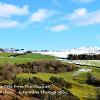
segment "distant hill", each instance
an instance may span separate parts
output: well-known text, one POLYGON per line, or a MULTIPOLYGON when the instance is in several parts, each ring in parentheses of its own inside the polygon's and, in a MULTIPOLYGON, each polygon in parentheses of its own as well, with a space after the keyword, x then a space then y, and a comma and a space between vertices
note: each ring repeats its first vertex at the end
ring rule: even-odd
MULTIPOLYGON (((66 57, 70 54, 100 54, 100 48, 98 47, 79 47, 81 48, 77 48, 65 50, 56 51, 52 51, 44 52, 46 51, 42 52, 40 51, 36 53, 44 54, 51 55, 62 58, 68 58, 66 57)), ((34 53, 35 53, 35 52, 34 51, 34 53)))
POLYGON ((22 49, 8 48, 3 48, 5 49, 1 48, 0 47, 0 52, 4 52, 15 53, 25 53, 27 51, 31 51, 33 53, 38 53, 43 54, 50 55, 62 58, 68 58, 66 57, 70 54, 100 54, 100 48, 98 47, 79 47, 81 48, 76 48, 64 50, 58 50, 60 51, 56 50, 38 50, 40 51, 36 50, 28 50, 22 49))

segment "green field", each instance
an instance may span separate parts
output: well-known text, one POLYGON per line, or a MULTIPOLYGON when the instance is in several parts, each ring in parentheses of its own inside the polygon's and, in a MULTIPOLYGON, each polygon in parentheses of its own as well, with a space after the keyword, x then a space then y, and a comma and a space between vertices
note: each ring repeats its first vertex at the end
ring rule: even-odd
POLYGON ((50 77, 53 76, 60 77, 64 78, 65 81, 71 83, 72 84, 72 88, 68 90, 72 91, 71 92, 82 100, 86 100, 90 98, 90 96, 93 98, 97 97, 96 96, 96 88, 93 86, 84 84, 80 84, 74 81, 73 78, 72 73, 74 72, 66 72, 64 73, 54 74, 48 73, 44 73, 30 74, 25 73, 19 74, 17 76, 18 79, 25 79, 35 77, 37 77, 43 80, 44 81, 50 81, 50 77))
POLYGON ((46 59, 50 60, 54 60, 55 58, 56 57, 46 55, 38 54, 34 53, 36 54, 31 53, 23 55, 22 55, 15 57, 10 56, 12 57, 9 56, 15 54, 13 53, 0 53, 0 64, 9 63, 13 64, 16 63, 18 64, 23 63, 29 62, 35 60, 46 60, 46 59))
POLYGON ((14 53, 10 53, 2 52, 1 54, 0 52, 0 57, 7 57, 13 54, 14 53))
POLYGON ((18 73, 17 78, 21 79, 20 78, 22 79, 27 78, 37 77, 43 80, 44 81, 50 81, 50 77, 53 76, 60 77, 65 78, 63 79, 67 82, 70 82, 72 84, 72 88, 68 90, 72 91, 71 92, 82 100, 87 100, 91 98, 94 98, 93 100, 97 100, 95 98, 96 97, 97 93, 96 87, 90 85, 84 84, 85 79, 86 81, 87 75, 88 72, 80 72, 78 75, 74 76, 74 72, 75 73, 80 69, 89 69, 93 70, 90 72, 96 79, 100 80, 100 69, 98 68, 88 68, 88 66, 79 66, 81 67, 77 70, 70 72, 60 73, 56 74, 48 73, 43 73, 31 74, 25 73, 19 74, 18 73), (77 78, 79 82, 78 82, 75 80, 73 79, 77 78))
MULTIPOLYGON (((71 83, 72 87, 69 89, 71 92, 72 93, 82 100, 96 100, 97 91, 95 86, 89 85, 88 85, 84 83, 87 77, 87 74, 90 73, 97 79, 100 80, 100 68, 85 66, 78 66, 80 67, 76 70, 68 72, 59 73, 55 74, 51 73, 40 73, 40 72, 35 74, 29 73, 25 73, 17 74, 16 77, 18 79, 26 79, 30 78, 35 77, 39 78, 44 81, 50 81, 50 77, 53 76, 60 77, 62 78, 67 82, 71 83), (83 71, 80 71, 80 69, 83 69, 83 71), (91 70, 90 72, 86 70, 91 70), (87 71, 84 71, 85 70, 87 71), (92 98, 94 99, 91 99, 92 98)), ((6 63, 10 63, 12 64, 16 63, 19 64, 33 61, 34 60, 56 60, 56 58, 52 56, 45 55, 39 54, 33 54, 31 53, 27 54, 14 57, 11 57, 9 56, 14 54, 12 53, 0 53, 0 65, 2 65, 6 63)), ((98 60, 81 60, 83 61, 79 60, 80 61, 76 60, 77 61, 73 60, 75 61, 66 61, 69 63, 76 63, 74 62, 79 63, 85 65, 91 65, 95 66, 100 67, 100 61, 98 60)), ((13 80, 2 80, 1 82, 0 80, 0 84, 12 84, 13 82, 13 80)))

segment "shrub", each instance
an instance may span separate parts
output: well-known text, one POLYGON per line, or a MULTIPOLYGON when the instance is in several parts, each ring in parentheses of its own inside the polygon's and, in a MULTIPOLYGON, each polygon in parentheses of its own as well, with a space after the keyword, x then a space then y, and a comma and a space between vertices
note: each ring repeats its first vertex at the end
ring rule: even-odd
POLYGON ((17 67, 14 65, 8 63, 6 64, 5 64, 1 71, 1 75, 3 79, 13 79, 16 75, 17 74, 22 72, 22 69, 18 67, 17 67))
POLYGON ((25 64, 18 64, 17 66, 22 68, 24 73, 34 73, 41 72, 52 73, 56 73, 63 72, 72 71, 77 68, 79 68, 74 64, 70 64, 55 60, 54 61, 50 60, 36 60, 36 61, 24 63, 25 64))
POLYGON ((62 78, 58 77, 60 78, 56 77, 52 76, 51 78, 50 76, 50 80, 56 85, 62 88, 64 87, 69 88, 71 87, 71 84, 67 82, 62 78))
POLYGON ((89 73, 88 72, 87 79, 86 83, 90 85, 96 86, 100 86, 100 80, 98 80, 93 76, 89 73))

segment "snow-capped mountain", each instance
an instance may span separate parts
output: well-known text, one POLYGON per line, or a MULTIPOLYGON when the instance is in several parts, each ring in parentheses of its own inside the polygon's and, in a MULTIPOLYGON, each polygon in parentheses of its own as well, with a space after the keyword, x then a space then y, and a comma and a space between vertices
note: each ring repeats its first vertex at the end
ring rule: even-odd
POLYGON ((85 54, 83 53, 88 54, 99 54, 100 52, 100 48, 96 47, 79 47, 81 48, 77 48, 68 50, 66 51, 69 52, 71 54, 85 54))
POLYGON ((55 57, 68 58, 66 57, 70 54, 100 54, 100 48, 98 47, 81 47, 79 48, 70 49, 66 50, 54 51, 43 52, 39 51, 40 52, 36 51, 38 52, 32 52, 34 53, 38 53, 43 54, 57 56, 55 57))
MULTIPOLYGON (((76 48, 64 50, 58 50, 60 51, 52 50, 40 50, 42 51, 34 50, 30 50, 32 51, 30 52, 43 54, 50 55, 62 58, 68 58, 66 57, 70 54, 100 54, 100 48, 98 47, 79 47, 81 48, 76 48)), ((20 49, 10 48, 4 48, 6 49, 0 48, 0 52, 6 52, 19 53, 23 53, 27 51, 29 50, 20 49)))

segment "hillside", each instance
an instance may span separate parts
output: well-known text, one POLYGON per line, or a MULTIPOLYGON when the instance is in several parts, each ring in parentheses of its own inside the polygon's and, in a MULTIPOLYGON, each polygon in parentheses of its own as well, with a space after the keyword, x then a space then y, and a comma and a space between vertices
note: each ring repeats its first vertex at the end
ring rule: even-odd
POLYGON ((69 99, 76 100, 87 100, 92 98, 93 100, 97 100, 100 94, 99 92, 100 80, 99 73, 100 75, 100 68, 98 68, 100 63, 99 59, 98 61, 92 60, 94 61, 78 61, 80 60, 74 61, 70 60, 66 62, 64 61, 59 61, 53 56, 34 53, 21 54, 11 53, 0 53, 0 76, 0 92, 1 90, 0 99, 2 100, 6 98, 8 98, 8 100, 15 99, 15 98, 18 100, 32 100, 34 97, 34 100, 41 100, 41 98, 48 100, 48 98, 52 98, 49 100, 71 100, 69 99), (55 92, 64 91, 60 94, 56 94, 52 95, 47 93, 45 94, 35 94, 33 95, 28 92, 32 92, 33 91, 35 93, 43 91, 47 92, 49 91, 53 93, 55 92), (5 90, 9 91, 13 91, 13 94, 6 94, 2 92, 5 90), (47 88, 41 88, 42 85, 48 86, 49 85, 51 87, 47 88), (30 86, 35 85, 39 87, 40 88, 35 88, 30 86), (79 63, 81 64, 85 64, 85 66, 77 65, 75 65, 79 63), (90 67, 93 65, 98 66, 98 67, 90 67), (28 86, 26 90, 25 85, 29 85, 28 86), (14 84, 17 87, 15 88, 14 89, 14 84), (3 86, 6 86, 4 89, 3 86), (90 64, 91 66, 88 65, 90 64), (8 85, 8 89, 7 87, 8 85))
POLYGON ((0 53, 0 64, 3 64, 8 62, 9 64, 9 62, 14 64, 15 63, 24 63, 29 61, 38 60, 42 60, 40 59, 44 60, 42 59, 46 60, 45 59, 53 60, 56 58, 54 56, 44 55, 36 53, 35 54, 33 53, 25 54, 21 55, 23 54, 17 54, 19 56, 14 57, 14 55, 16 55, 16 53, 12 53, 2 52, 4 53, 0 53))

